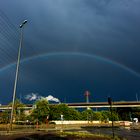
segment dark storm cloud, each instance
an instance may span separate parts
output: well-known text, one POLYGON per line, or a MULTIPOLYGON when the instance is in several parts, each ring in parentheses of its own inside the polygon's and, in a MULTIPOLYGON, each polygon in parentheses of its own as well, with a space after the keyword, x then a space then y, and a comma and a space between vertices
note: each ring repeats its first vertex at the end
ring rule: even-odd
POLYGON ((139 8, 140 2, 138 1, 130 1, 126 0, 122 1, 107 0, 97 1, 96 0, 92 1, 79 0, 75 1, 73 0, 69 1, 60 0, 56 1, 52 0, 32 1, 15 1, 13 2, 3 2, 4 8, 2 7, 6 14, 10 16, 8 17, 17 24, 24 18, 29 19, 29 24, 26 28, 26 35, 27 47, 23 49, 24 55, 22 56, 29 56, 44 52, 65 51, 73 51, 97 54, 114 60, 124 64, 129 67, 133 67, 137 71, 139 71, 139 66, 135 61, 140 57, 138 56, 139 50, 139 44, 140 44, 138 36, 140 31, 139 26, 140 21, 138 17, 140 12, 139 8), (8 4, 12 7, 8 10, 8 4), (131 59, 133 55, 134 59, 131 59), (134 58, 134 53, 136 55, 134 58), (132 61, 130 64, 130 60, 132 61))
MULTIPOLYGON (((84 101, 84 94, 85 90, 89 90, 91 93, 91 101, 105 101, 110 94, 115 100, 131 100, 135 99, 134 93, 139 92, 139 88, 140 78, 132 73, 116 65, 112 65, 103 61, 98 58, 96 58, 89 56, 88 57, 81 54, 78 55, 74 54, 73 55, 69 54, 55 54, 57 55, 44 56, 40 57, 21 63, 21 67, 25 69, 20 70, 19 80, 18 84, 17 93, 18 98, 20 93, 25 96, 25 95, 33 92, 37 93, 42 96, 45 96, 51 93, 55 96, 59 97, 62 102, 66 96, 68 102, 79 102, 84 101)), ((13 66, 6 70, 0 73, 1 81, 0 81, 2 88, 1 87, 2 94, 4 91, 7 93, 2 96, 3 101, 9 100, 11 97, 11 93, 13 84, 12 80, 14 77, 13 72, 14 74, 14 70, 15 64, 13 66)))
MULTIPOLYGON (((123 65, 129 69, 138 73, 140 72, 140 67, 139 63, 140 55, 140 42, 139 38, 140 34, 140 27, 139 29, 140 21, 140 1, 138 0, 94 0, 29 0, 16 0, 12 1, 6 0, 2 0, 0 3, 0 8, 9 19, 11 22, 7 22, 4 15, 0 12, 0 18, 1 19, 0 29, 4 29, 0 33, 0 68, 10 64, 16 62, 17 52, 18 47, 19 29, 19 25, 24 19, 28 19, 28 23, 24 29, 24 42, 22 52, 22 59, 35 56, 37 55, 55 53, 81 53, 85 54, 96 55, 102 58, 105 58, 119 64, 123 65), (10 28, 7 28, 8 25, 15 25, 10 28), (16 38, 12 36, 13 34, 13 30, 15 35, 16 33, 16 38)), ((49 83, 44 79, 42 79, 42 75, 46 73, 43 70, 43 66, 44 62, 37 60, 35 64, 41 66, 40 70, 39 67, 35 68, 35 66, 29 69, 25 73, 25 69, 30 66, 21 66, 20 70, 23 74, 25 79, 23 80, 25 85, 29 84, 33 82, 32 78, 35 76, 27 77, 31 75, 33 68, 35 70, 34 73, 39 77, 35 77, 40 81, 49 83), (42 74, 39 72, 42 71, 42 74)), ((78 78, 74 77, 70 80, 73 84, 73 80, 80 84, 79 89, 83 86, 86 88, 87 87, 83 85, 79 81, 83 78, 79 76, 78 78)), ((105 87, 107 93, 110 91, 108 85, 106 89, 102 77, 96 78, 96 83, 101 80, 101 87, 105 87)), ((126 94, 127 84, 126 86, 120 82, 119 86, 119 90, 121 94, 124 89, 126 94)), ((67 62, 64 65, 68 64, 70 69, 78 70, 78 68, 74 69, 76 64, 73 66, 73 60, 67 62)), ((138 88, 138 83, 133 80, 137 77, 134 78, 128 85, 133 81, 136 85, 129 92, 135 92, 138 88)), ((89 71, 89 75, 85 74, 85 76, 90 77, 94 73, 94 66, 90 60, 91 64, 90 65, 93 72, 89 71)), ((62 85, 66 83, 65 76, 61 77, 63 78, 59 81, 62 85)), ((72 93, 75 88, 78 93, 78 87, 69 88, 68 83, 67 87, 72 93)), ((114 80, 111 91, 113 91, 113 87, 117 91, 117 87, 114 80)), ((129 76, 129 73, 133 77, 129 72, 123 70, 123 74, 127 73, 126 80, 129 76)), ((50 80, 52 85, 55 83, 55 77, 50 80)), ((52 66, 45 63, 44 68, 45 69, 52 66)), ((63 93, 67 89, 60 86, 63 93)), ((57 58, 55 63, 59 68, 60 63, 61 62, 57 63, 57 58)), ((102 69, 98 69, 98 72, 103 74, 102 69)), ((89 82, 86 86, 91 89, 89 82)), ((115 74, 110 74, 109 78, 117 73, 113 73, 115 74)), ((122 80, 122 76, 118 77, 118 79, 122 80)), ((67 72, 68 71, 63 71, 63 75, 67 72)), ((74 71, 68 74, 73 75, 74 71)), ((55 75, 55 71, 51 76, 55 75)), ((84 76, 84 72, 80 74, 84 76)), ((80 61, 83 61, 82 56, 80 61)), ((52 62, 50 59, 48 63, 52 62)), ((83 65, 81 63, 79 60, 79 64, 83 65)), ((43 86, 40 87, 44 90, 43 86)), ((102 63, 99 62, 101 66, 102 63)), ((9 66, 9 71, 11 69, 9 66)), ((87 80, 91 78, 87 78, 86 82, 87 80)), ((112 77, 112 82, 114 79, 112 77)), ((61 90, 56 90, 59 92, 61 90)), ((91 79, 91 83, 93 82, 91 79)))

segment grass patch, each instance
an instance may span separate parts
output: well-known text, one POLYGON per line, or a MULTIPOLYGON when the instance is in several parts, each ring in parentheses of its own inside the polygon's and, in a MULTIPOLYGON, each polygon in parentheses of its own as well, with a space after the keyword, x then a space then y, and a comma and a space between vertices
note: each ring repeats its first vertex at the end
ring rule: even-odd
POLYGON ((92 138, 94 140, 94 139, 105 140, 125 140, 125 139, 120 138, 116 136, 115 137, 114 139, 112 137, 112 136, 101 134, 102 135, 97 134, 93 134, 81 132, 58 132, 57 134, 61 137, 74 137, 82 139, 86 139, 87 138, 91 139, 92 138))

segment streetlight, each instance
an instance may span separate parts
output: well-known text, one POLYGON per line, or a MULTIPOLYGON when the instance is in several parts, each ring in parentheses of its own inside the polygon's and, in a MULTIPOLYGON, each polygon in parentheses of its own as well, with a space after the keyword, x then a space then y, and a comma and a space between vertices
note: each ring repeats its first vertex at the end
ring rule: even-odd
POLYGON ((23 28, 24 26, 27 22, 27 20, 24 20, 20 26, 20 42, 18 52, 17 64, 16 69, 15 81, 14 86, 13 96, 12 105, 11 113, 10 124, 10 130, 12 130, 13 117, 14 109, 15 100, 16 92, 17 83, 19 68, 20 60, 21 52, 23 37, 23 28))

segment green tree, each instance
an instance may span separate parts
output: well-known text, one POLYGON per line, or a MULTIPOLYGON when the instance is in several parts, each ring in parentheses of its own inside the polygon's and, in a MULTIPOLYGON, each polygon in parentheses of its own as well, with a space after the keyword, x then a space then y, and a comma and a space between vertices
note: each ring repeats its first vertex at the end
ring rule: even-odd
POLYGON ((138 107, 139 108, 134 107, 136 108, 133 107, 130 113, 129 112, 130 118, 138 118, 139 122, 140 120, 140 108, 138 107))
POLYGON ((0 121, 1 123, 5 123, 5 124, 9 123, 10 117, 9 119, 10 115, 10 111, 6 110, 2 112, 1 111, 0 119, 1 117, 0 121))
POLYGON ((90 108, 89 110, 85 110, 81 112, 82 120, 89 120, 91 117, 93 112, 90 108))
MULTIPOLYGON (((26 118, 26 116, 24 112, 24 107, 26 107, 26 105, 22 103, 19 99, 16 99, 15 101, 14 108, 13 119, 14 117, 15 121, 24 121, 26 118)), ((12 105, 12 103, 9 103, 11 104, 7 105, 11 107, 12 105)), ((11 113, 11 112, 10 111, 10 113, 11 113)))
POLYGON ((80 112, 79 112, 76 110, 72 108, 70 108, 65 104, 60 104, 56 105, 50 105, 50 119, 53 120, 60 120, 61 119, 60 116, 63 115, 65 120, 80 120, 81 119, 81 115, 80 112))
POLYGON ((97 111, 98 112, 93 112, 93 120, 102 120, 102 116, 101 112, 97 111))
POLYGON ((126 120, 127 121, 131 120, 130 112, 131 113, 132 112, 132 108, 127 108, 129 107, 121 108, 122 107, 118 108, 117 107, 116 111, 119 115, 119 119, 122 120, 126 120))
POLYGON ((119 118, 118 114, 114 111, 113 110, 112 115, 111 117, 111 112, 109 111, 101 111, 102 117, 102 121, 107 121, 107 119, 117 121, 119 120, 119 118))
MULTIPOLYGON (((26 116, 24 112, 24 108, 26 105, 22 103, 17 99, 16 98, 14 106, 13 119, 16 121, 24 121, 26 118, 26 116)), ((2 112, 1 113, 1 122, 4 123, 8 123, 10 119, 11 113, 11 111, 10 110, 6 110, 2 112)), ((12 103, 8 103, 10 104, 7 106, 11 107, 12 105, 12 103)))
POLYGON ((37 100, 35 104, 36 107, 34 108, 30 116, 28 116, 28 119, 31 121, 39 121, 41 123, 45 123, 47 118, 47 116, 49 116, 50 109, 49 106, 48 101, 45 99, 39 99, 41 100, 37 100))
POLYGON ((67 118, 70 120, 81 120, 82 117, 80 112, 78 110, 71 108, 69 108, 69 113, 67 118))
POLYGON ((81 112, 82 118, 82 120, 87 120, 91 121, 96 120, 101 120, 102 118, 102 116, 100 112, 96 112, 91 109, 87 109, 89 110, 83 110, 85 111, 81 112))

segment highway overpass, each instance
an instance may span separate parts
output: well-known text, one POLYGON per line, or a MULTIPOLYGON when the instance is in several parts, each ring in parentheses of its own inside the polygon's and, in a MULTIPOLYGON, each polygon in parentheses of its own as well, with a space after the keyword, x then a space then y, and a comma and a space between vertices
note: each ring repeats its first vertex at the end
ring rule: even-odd
MULTIPOLYGON (((93 108, 107 108, 111 106, 107 103, 109 102, 90 102, 88 103, 70 103, 66 104, 70 107, 75 108, 88 108, 86 107, 93 108)), ((117 102, 112 102, 112 107, 140 107, 140 102, 133 101, 129 101, 123 102, 125 101, 121 102, 123 101, 119 101, 117 102)))
MULTIPOLYGON (((66 103, 69 107, 74 108, 107 108, 111 106, 107 103, 109 102, 92 102, 86 103, 82 102, 80 103, 66 103)), ((117 102, 112 102, 112 107, 140 107, 140 102, 132 101, 121 101, 117 102)), ((10 107, 6 105, 1 105, 0 108, 0 110, 11 110, 11 107, 10 107)), ((33 107, 33 105, 26 105, 26 107, 19 107, 20 110, 21 108, 27 110, 31 110, 33 107)), ((55 104, 49 104, 52 105, 57 105, 55 104)))

